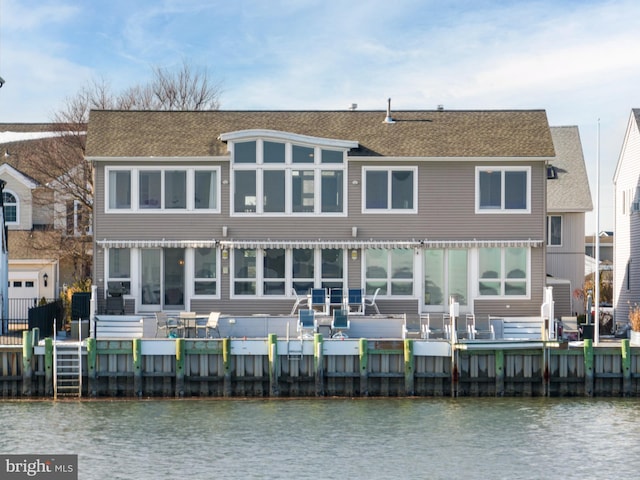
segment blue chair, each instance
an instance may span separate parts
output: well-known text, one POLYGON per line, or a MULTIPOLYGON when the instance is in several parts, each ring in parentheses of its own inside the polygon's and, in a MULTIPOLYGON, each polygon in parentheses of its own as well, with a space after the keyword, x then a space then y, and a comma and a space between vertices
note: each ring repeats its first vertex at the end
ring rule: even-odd
POLYGON ((347 336, 344 332, 350 329, 350 322, 348 318, 347 310, 343 309, 334 309, 331 325, 331 334, 332 338, 347 338, 347 336))
POLYGON ((347 305, 347 309, 350 314, 364 315, 365 308, 363 292, 363 289, 359 288, 348 288, 347 305))
POLYGON ((310 309, 301 309, 298 313, 298 323, 297 328, 298 332, 302 338, 310 338, 313 334, 317 332, 317 323, 315 319, 315 311, 310 309))
POLYGON ((329 306, 335 308, 344 308, 345 300, 343 290, 342 288, 331 288, 329 295, 329 306))
POLYGON ((327 291, 325 288, 315 288, 311 289, 309 306, 309 309, 317 310, 326 315, 328 314, 329 310, 327 291))

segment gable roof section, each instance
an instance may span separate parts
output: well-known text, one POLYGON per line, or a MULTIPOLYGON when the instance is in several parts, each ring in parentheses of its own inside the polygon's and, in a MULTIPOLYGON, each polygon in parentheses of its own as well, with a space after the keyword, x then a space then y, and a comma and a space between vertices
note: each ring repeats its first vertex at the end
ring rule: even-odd
POLYGON ((0 175, 7 174, 13 177, 20 182, 26 187, 30 189, 35 189, 38 185, 37 181, 31 177, 16 169, 7 163, 3 163, 5 164, 0 165, 0 175))
POLYGON ((451 157, 554 157, 554 150, 545 110, 497 111, 399 111, 392 114, 395 124, 383 123, 386 113, 382 111, 209 111, 175 112, 139 111, 106 111, 96 110, 91 112, 88 126, 86 154, 88 158, 113 157, 185 156, 190 157, 227 155, 227 147, 219 138, 220 134, 244 130, 265 129, 331 139, 347 139, 359 142, 359 148, 349 151, 350 156, 451 157))
POLYGON ((632 133, 634 129, 637 135, 640 128, 640 109, 635 108, 632 109, 625 133, 625 137, 623 141, 621 149, 616 166, 613 178, 613 183, 616 184, 622 167, 622 163, 625 155, 625 149, 632 133))
POLYGON ((556 157, 551 163, 557 170, 559 178, 547 180, 547 212, 585 212, 593 210, 593 206, 578 127, 574 126, 550 127, 556 153, 556 157))

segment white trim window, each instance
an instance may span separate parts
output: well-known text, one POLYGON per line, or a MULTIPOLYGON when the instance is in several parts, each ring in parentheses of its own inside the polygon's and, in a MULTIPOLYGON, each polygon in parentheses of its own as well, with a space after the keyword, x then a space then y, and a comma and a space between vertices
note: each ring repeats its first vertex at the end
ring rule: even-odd
POLYGON ((200 167, 190 168, 168 167, 141 167, 132 169, 114 168, 106 168, 105 177, 107 197, 105 204, 106 212, 195 212, 220 213, 220 167, 200 167))
POLYGON ((479 248, 478 253, 478 294, 482 297, 513 297, 528 298, 530 294, 529 290, 530 280, 530 249, 520 247, 508 247, 504 248, 493 247, 489 248, 479 248))
POLYGON ((345 150, 335 150, 309 145, 302 145, 258 139, 234 142, 229 146, 232 153, 232 208, 231 215, 344 215, 346 211, 345 198, 345 181, 346 171, 345 150))
POLYGON ((218 271, 217 250, 214 248, 193 248, 194 280, 194 296, 218 296, 218 271))
POLYGON ((363 167, 363 213, 417 213, 417 167, 396 168, 382 167, 363 167))
POLYGON ((368 249, 365 253, 365 293, 371 295, 380 287, 379 295, 384 296, 412 296, 414 283, 414 249, 368 249))
POLYGON ((345 255, 343 249, 314 249, 302 248, 298 249, 270 248, 233 248, 231 258, 233 275, 231 296, 236 298, 245 296, 266 297, 289 297, 293 288, 300 295, 304 295, 312 288, 318 286, 324 288, 343 288, 345 284, 345 255))
POLYGON ((108 267, 107 274, 107 288, 118 287, 124 288, 124 294, 130 294, 131 286, 131 248, 111 248, 107 250, 107 263, 108 267))
POLYGON ((448 305, 451 296, 462 306, 467 306, 469 301, 468 286, 468 265, 469 251, 465 249, 430 249, 425 249, 423 256, 424 268, 424 303, 426 308, 434 307, 439 310, 448 305))
POLYGON ((7 190, 3 191, 4 212, 4 216, 5 224, 10 225, 19 225, 19 205, 18 196, 12 192, 7 190))
POLYGON ((547 215, 547 246, 562 246, 562 216, 558 215, 547 215))
POLYGON ((531 167, 497 167, 483 166, 476 168, 476 213, 530 213, 531 205, 531 167))

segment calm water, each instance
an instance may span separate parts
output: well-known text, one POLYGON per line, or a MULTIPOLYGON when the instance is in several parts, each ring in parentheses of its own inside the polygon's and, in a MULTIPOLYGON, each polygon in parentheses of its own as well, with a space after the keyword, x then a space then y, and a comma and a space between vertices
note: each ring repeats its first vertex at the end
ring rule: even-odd
POLYGON ((190 400, 48 402, 0 401, 0 452, 4 454, 79 454, 79 479, 268 479, 541 479, 640 478, 640 400, 538 399, 446 399, 436 399, 190 400))

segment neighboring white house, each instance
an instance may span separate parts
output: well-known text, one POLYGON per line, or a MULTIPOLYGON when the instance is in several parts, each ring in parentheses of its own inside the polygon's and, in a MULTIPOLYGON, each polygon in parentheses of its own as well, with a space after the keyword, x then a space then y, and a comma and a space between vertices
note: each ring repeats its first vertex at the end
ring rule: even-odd
POLYGON ((632 109, 614 176, 614 232, 614 283, 613 288, 615 319, 617 323, 627 322, 629 309, 634 304, 640 304, 640 109, 632 109))

